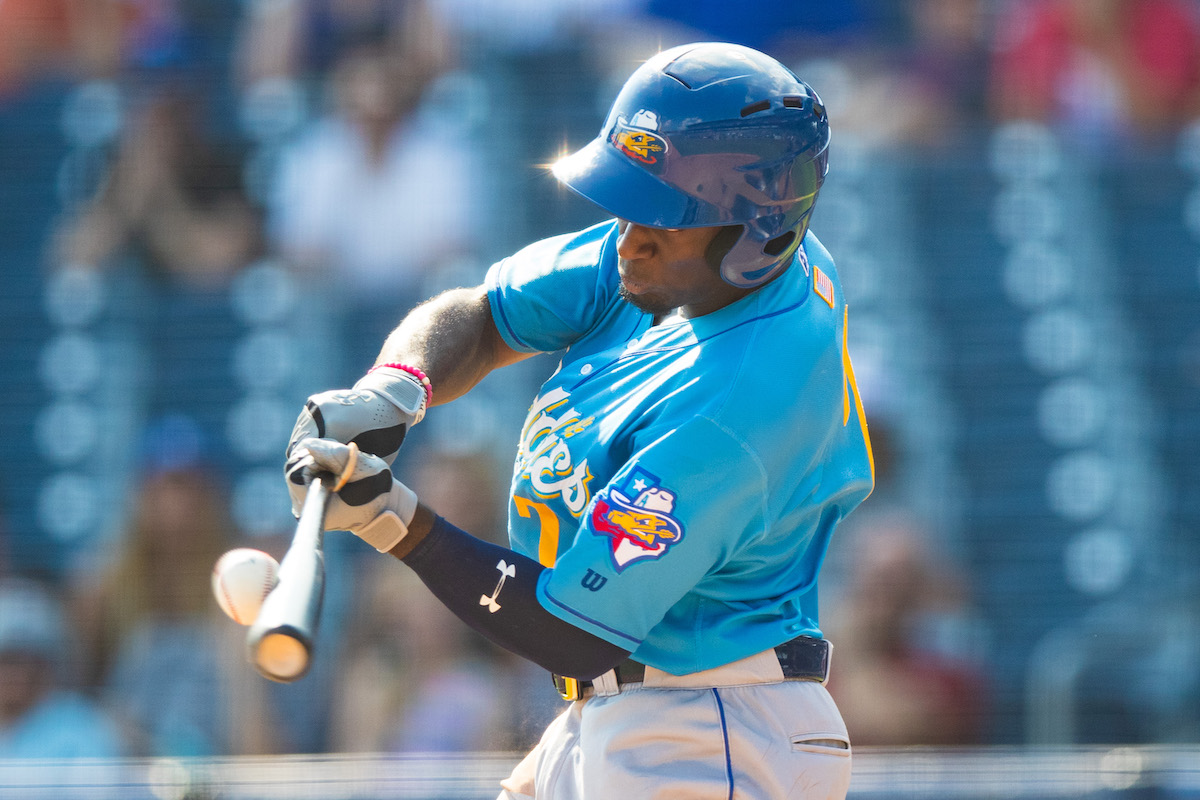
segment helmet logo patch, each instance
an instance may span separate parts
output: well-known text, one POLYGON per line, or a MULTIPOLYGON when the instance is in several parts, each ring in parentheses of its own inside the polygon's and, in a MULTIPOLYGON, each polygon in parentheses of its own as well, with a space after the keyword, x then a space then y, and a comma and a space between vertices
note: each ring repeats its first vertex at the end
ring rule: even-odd
POLYGON ((591 514, 591 522, 596 535, 609 537, 613 564, 619 573, 632 563, 648 559, 659 559, 673 545, 682 539, 684 532, 682 524, 673 514, 676 503, 676 493, 660 486, 657 478, 639 467, 631 474, 620 488, 606 487, 598 498, 591 514))
MULTIPOLYGON (((610 136, 611 143, 622 153, 644 164, 654 164, 658 162, 658 156, 667 150, 666 140, 656 134, 644 129, 631 127, 623 119, 618 122, 610 136)), ((641 112, 634 118, 645 123, 644 116, 653 116, 652 112, 641 112)), ((656 119, 650 119, 650 123, 656 123, 656 119)))

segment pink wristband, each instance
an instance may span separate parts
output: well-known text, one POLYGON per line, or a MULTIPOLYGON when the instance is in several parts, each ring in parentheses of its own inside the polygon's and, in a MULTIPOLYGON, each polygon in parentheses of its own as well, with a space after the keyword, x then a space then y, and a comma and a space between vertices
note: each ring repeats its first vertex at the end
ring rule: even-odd
POLYGON ((423 387, 426 395, 426 408, 432 407, 432 390, 431 383, 428 377, 422 370, 408 365, 397 363, 385 363, 376 365, 369 370, 369 373, 384 367, 397 369, 408 373, 416 377, 423 387))

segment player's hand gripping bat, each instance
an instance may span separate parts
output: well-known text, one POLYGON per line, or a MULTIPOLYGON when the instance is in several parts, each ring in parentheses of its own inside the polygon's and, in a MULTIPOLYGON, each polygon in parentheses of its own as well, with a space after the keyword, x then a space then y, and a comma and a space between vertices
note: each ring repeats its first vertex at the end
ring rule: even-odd
POLYGON ((263 676, 279 682, 292 682, 304 676, 311 664, 323 601, 324 579, 323 537, 325 516, 331 494, 340 489, 353 472, 357 458, 357 447, 351 444, 351 457, 341 476, 322 473, 314 476, 310 482, 292 542, 280 564, 278 583, 265 600, 258 616, 247 632, 247 649, 250 660, 263 676))

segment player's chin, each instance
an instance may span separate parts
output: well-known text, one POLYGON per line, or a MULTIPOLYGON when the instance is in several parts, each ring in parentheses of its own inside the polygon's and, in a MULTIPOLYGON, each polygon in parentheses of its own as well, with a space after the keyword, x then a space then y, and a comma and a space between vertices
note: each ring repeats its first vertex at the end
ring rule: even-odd
POLYGON ((631 292, 622 280, 619 287, 619 296, 634 307, 646 313, 659 316, 668 314, 674 310, 676 306, 666 298, 661 295, 651 291, 636 293, 631 292))

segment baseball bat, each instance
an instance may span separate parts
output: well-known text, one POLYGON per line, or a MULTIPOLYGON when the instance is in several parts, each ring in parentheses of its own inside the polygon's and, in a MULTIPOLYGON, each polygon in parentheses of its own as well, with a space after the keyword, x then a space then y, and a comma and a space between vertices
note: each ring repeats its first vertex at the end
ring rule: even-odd
POLYGON ((303 676, 311 664, 324 594, 324 567, 323 544, 324 520, 334 477, 328 473, 312 478, 297 524, 293 539, 280 565, 278 583, 265 600, 258 616, 247 633, 247 647, 250 660, 264 677, 279 682, 292 682, 303 676))

